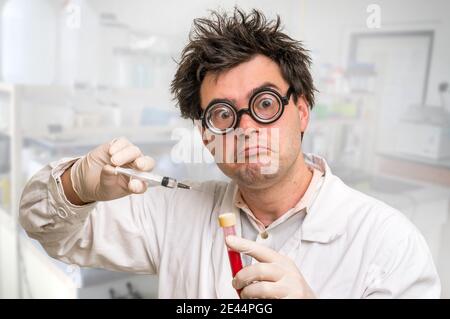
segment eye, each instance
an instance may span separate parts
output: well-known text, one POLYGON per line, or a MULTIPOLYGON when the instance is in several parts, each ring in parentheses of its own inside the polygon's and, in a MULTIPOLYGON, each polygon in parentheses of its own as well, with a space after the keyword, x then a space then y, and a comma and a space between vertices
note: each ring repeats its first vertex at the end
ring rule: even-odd
POLYGON ((211 121, 215 122, 216 125, 230 122, 231 121, 233 121, 234 115, 232 111, 228 106, 222 105, 218 105, 211 109, 211 110, 208 117, 211 121))
POLYGON ((254 103, 255 107, 256 107, 256 111, 264 111, 272 109, 276 104, 277 103, 275 99, 272 95, 268 94, 263 94, 257 98, 254 103))
POLYGON ((260 101, 259 106, 261 109, 265 109, 270 108, 273 104, 273 100, 269 98, 265 98, 260 101))
POLYGON ((281 108, 281 102, 273 93, 269 92, 263 92, 254 99, 253 104, 253 111, 255 115, 259 118, 263 120, 269 120, 278 115, 281 108))
POLYGON ((214 117, 218 119, 224 120, 228 119, 231 115, 231 113, 229 109, 225 108, 220 108, 222 109, 217 109, 214 113, 214 117))

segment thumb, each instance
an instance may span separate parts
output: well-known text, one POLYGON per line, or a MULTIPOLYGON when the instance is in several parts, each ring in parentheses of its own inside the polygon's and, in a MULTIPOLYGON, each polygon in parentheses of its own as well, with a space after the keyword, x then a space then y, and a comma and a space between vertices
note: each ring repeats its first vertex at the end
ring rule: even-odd
POLYGON ((145 182, 138 179, 132 178, 130 178, 130 180, 128 184, 128 190, 132 193, 136 194, 140 194, 144 193, 147 189, 147 185, 145 182))
POLYGON ((254 258, 258 261, 267 263, 274 262, 280 259, 281 256, 275 251, 269 248, 250 240, 249 240, 232 235, 230 235, 225 238, 227 246, 231 249, 250 256, 254 258))

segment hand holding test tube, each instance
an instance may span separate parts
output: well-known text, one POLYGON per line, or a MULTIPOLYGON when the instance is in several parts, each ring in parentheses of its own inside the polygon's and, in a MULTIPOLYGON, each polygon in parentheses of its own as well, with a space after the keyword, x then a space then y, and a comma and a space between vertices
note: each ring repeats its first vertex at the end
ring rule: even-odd
MULTIPOLYGON (((219 225, 223 228, 224 234, 224 239, 229 235, 236 235, 235 227, 236 223, 236 218, 234 213, 227 213, 219 215, 219 225)), ((227 247, 230 264, 233 278, 234 278, 239 271, 243 268, 242 261, 240 253, 232 250, 227 247)), ((237 292, 240 297, 241 289, 238 289, 237 292)))

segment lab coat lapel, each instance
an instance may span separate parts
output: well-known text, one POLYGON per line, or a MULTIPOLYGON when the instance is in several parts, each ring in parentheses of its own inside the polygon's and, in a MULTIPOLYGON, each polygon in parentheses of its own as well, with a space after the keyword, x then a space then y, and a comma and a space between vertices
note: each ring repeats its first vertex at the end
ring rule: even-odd
POLYGON ((308 154, 309 159, 322 168, 321 170, 325 171, 324 181, 319 193, 314 202, 308 211, 302 225, 302 240, 323 243, 329 243, 345 233, 345 227, 348 220, 348 215, 351 210, 347 209, 351 205, 350 196, 348 196, 348 187, 336 176, 332 174, 331 170, 325 160, 315 155, 308 154))
POLYGON ((213 217, 212 224, 214 237, 212 245, 212 261, 214 276, 214 281, 217 298, 224 299, 234 299, 238 298, 237 292, 232 286, 232 275, 228 257, 227 249, 225 244, 223 232, 218 223, 218 216, 223 213, 232 212, 236 214, 236 232, 239 237, 241 234, 241 224, 240 215, 237 207, 233 204, 237 188, 234 182, 231 182, 227 188, 221 204, 218 209, 213 212, 213 217))

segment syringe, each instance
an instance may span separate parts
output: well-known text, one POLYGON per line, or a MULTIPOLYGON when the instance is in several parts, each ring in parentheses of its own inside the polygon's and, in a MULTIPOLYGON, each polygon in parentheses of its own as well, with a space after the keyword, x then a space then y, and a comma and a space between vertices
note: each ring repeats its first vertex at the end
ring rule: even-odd
POLYGON ((121 174, 138 179, 144 181, 170 188, 174 188, 191 189, 191 186, 182 183, 178 183, 176 179, 170 177, 160 176, 154 173, 137 171, 133 169, 120 167, 115 167, 115 174, 121 174))

